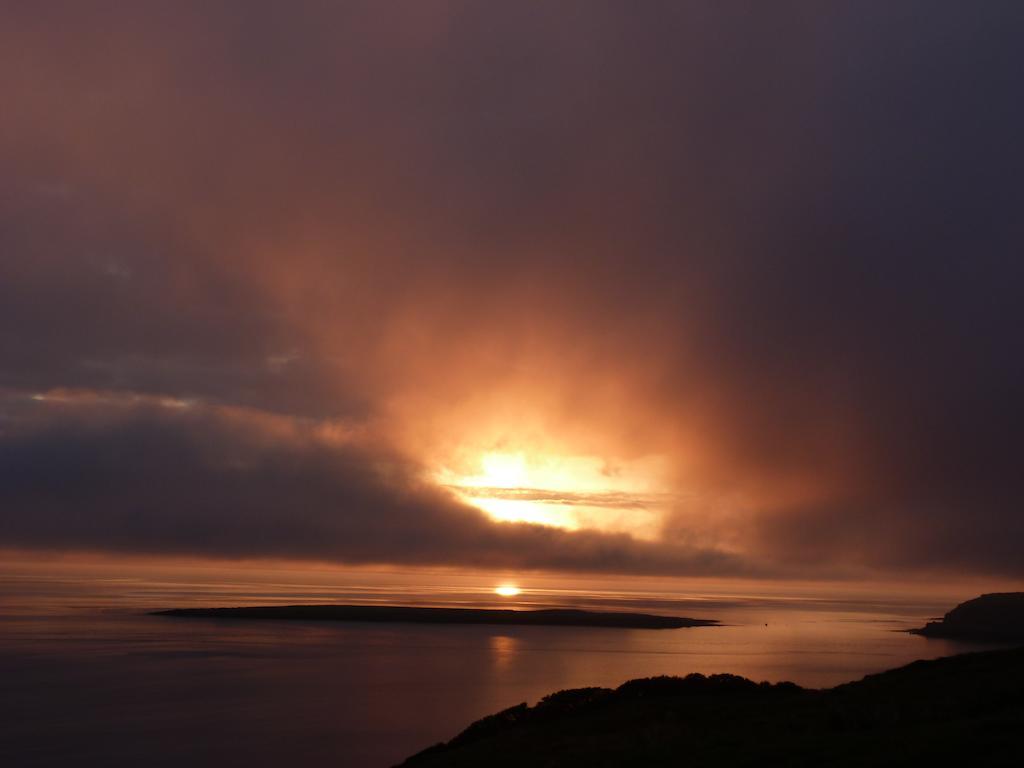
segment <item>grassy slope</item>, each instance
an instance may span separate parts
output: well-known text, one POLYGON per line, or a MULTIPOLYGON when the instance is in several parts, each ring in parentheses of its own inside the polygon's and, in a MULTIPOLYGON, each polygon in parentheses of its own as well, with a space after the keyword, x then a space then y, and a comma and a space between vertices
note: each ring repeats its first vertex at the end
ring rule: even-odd
POLYGON ((923 661, 824 691, 809 691, 790 684, 758 684, 733 676, 665 678, 632 681, 615 690, 584 689, 553 694, 531 709, 522 705, 479 721, 450 742, 411 757, 405 765, 421 768, 436 766, 734 766, 995 765, 1024 766, 1024 652, 1023 648, 923 661))

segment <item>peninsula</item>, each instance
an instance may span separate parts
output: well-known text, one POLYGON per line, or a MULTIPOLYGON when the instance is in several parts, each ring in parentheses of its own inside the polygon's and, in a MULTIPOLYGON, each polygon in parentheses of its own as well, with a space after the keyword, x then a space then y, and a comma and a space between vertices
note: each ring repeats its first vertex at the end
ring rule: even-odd
POLYGON ((1010 592, 985 594, 960 604, 946 614, 942 620, 927 623, 924 627, 909 631, 923 636, 981 642, 1014 643, 1024 643, 1024 592, 1010 592))
POLYGON ((156 611, 152 615, 187 618, 364 622, 549 626, 598 627, 633 629, 674 629, 717 625, 718 621, 636 613, 598 612, 570 609, 551 609, 529 610, 386 606, 368 605, 292 605, 278 606, 208 608, 186 608, 156 611))

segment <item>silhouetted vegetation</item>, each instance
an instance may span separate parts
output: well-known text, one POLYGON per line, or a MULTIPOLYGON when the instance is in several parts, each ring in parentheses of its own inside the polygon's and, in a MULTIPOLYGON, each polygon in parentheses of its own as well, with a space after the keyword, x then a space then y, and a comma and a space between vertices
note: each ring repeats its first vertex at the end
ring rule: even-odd
POLYGON ((380 622, 570 626, 646 629, 667 629, 717 625, 718 621, 633 613, 598 612, 564 609, 525 610, 445 608, 356 605, 297 605, 287 606, 221 608, 195 608, 158 611, 154 615, 181 617, 323 621, 380 622))
POLYGON ((615 690, 596 688, 563 691, 547 697, 531 708, 524 703, 478 721, 446 744, 439 744, 409 758, 402 766, 421 768, 448 766, 716 766, 916 766, 921 765, 1024 766, 1024 649, 969 654, 916 663, 827 690, 807 690, 790 683, 757 683, 731 675, 663 677, 629 681, 615 690))
POLYGON ((1010 593, 990 593, 962 603, 946 614, 941 621, 928 623, 925 627, 911 631, 916 634, 927 636, 979 641, 1010 642, 1024 642, 1024 592, 1010 593))

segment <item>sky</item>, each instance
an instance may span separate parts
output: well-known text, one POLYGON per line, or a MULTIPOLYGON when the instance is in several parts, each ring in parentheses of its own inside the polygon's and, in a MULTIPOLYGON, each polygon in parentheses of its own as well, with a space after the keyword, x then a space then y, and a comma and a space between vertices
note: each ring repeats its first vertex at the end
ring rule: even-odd
POLYGON ((1017 2, 453 2, 6 2, 0 9, 0 550, 54 552, 759 579, 831 579, 908 573, 1024 579, 1020 478, 1024 380, 1024 191, 1023 8, 1017 2))

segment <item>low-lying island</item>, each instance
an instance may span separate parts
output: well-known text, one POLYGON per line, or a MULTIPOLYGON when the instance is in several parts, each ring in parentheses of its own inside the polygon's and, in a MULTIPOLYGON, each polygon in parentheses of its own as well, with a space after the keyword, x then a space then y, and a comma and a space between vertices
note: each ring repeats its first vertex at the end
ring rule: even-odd
POLYGON ((153 615, 188 618, 365 622, 549 626, 602 627, 632 629, 674 629, 719 625, 713 620, 634 613, 599 612, 571 609, 549 609, 527 610, 388 606, 366 605, 292 605, 278 606, 208 608, 185 608, 157 611, 153 615))

